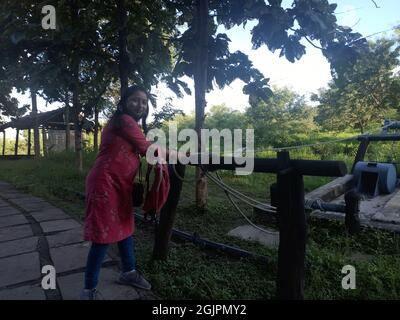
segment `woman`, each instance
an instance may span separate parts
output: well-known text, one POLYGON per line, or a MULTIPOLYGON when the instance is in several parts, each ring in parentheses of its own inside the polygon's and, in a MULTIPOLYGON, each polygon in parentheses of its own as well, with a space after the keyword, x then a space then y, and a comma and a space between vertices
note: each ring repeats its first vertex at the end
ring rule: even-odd
POLYGON ((132 188, 134 179, 139 169, 140 161, 140 155, 144 156, 151 143, 146 140, 137 122, 148 115, 148 94, 142 87, 132 86, 127 89, 122 98, 115 113, 103 131, 99 153, 93 166, 86 179, 86 213, 84 235, 85 240, 92 242, 88 256, 85 274, 85 286, 81 294, 81 299, 88 300, 96 299, 96 288, 101 267, 109 244, 117 242, 122 262, 122 272, 118 280, 119 283, 130 285, 143 289, 151 290, 151 285, 136 269, 136 263, 134 253, 134 244, 132 234, 134 230, 134 224, 132 212, 132 188))

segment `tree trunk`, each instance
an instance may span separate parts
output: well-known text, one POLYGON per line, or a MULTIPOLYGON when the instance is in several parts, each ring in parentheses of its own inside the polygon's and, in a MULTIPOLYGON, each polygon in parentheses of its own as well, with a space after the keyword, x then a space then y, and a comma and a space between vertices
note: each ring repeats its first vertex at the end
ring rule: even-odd
POLYGON ((75 74, 74 81, 73 96, 74 122, 75 145, 76 164, 79 171, 82 172, 83 170, 83 164, 82 143, 82 131, 81 122, 79 118, 80 111, 79 100, 79 92, 78 94, 79 86, 79 80, 78 76, 79 72, 79 64, 76 70, 75 68, 76 73, 75 74))
POLYGON ((65 121, 66 125, 65 130, 65 136, 66 138, 65 143, 66 151, 69 151, 70 149, 70 117, 69 98, 67 93, 65 104, 65 121))
POLYGON ((119 70, 120 82, 121 86, 120 90, 121 98, 128 86, 128 81, 129 59, 127 49, 127 11, 125 5, 125 0, 116 0, 117 10, 117 15, 119 23, 118 34, 119 58, 119 70))
MULTIPOLYGON (((201 129, 203 128, 206 103, 205 97, 206 93, 208 60, 208 27, 207 29, 208 21, 208 0, 196 0, 196 32, 197 36, 196 37, 198 42, 196 55, 194 79, 195 91, 195 111, 196 131, 198 135, 198 144, 199 152, 206 151, 202 146, 206 144, 201 139, 201 129)), ((205 177, 201 175, 200 169, 196 167, 196 208, 202 210, 205 208, 207 200, 207 181, 205 177)))
POLYGON ((96 153, 98 150, 98 142, 99 124, 98 117, 99 111, 98 113, 98 108, 97 103, 94 108, 94 119, 95 123, 94 132, 94 149, 96 153))
MULTIPOLYGON (((72 101, 74 113, 74 124, 75 144, 76 166, 81 173, 83 170, 83 163, 82 144, 81 127, 81 123, 79 117, 81 111, 79 103, 79 81, 80 57, 78 52, 78 48, 80 41, 80 37, 78 34, 75 39, 75 47, 72 54, 72 77, 73 81, 72 88, 72 101)), ((75 1, 71 6, 71 15, 76 24, 79 20, 78 8, 75 1)), ((78 30, 77 23, 74 27, 78 30)))
POLYGON ((36 91, 35 89, 31 87, 30 90, 31 90, 32 110, 32 114, 34 118, 34 125, 33 129, 34 133, 34 148, 35 158, 39 158, 40 156, 40 140, 39 135, 40 137, 39 130, 38 116, 37 103, 36 91))
POLYGON ((18 155, 18 151, 19 139, 19 129, 16 129, 16 134, 15 149, 15 155, 18 155))

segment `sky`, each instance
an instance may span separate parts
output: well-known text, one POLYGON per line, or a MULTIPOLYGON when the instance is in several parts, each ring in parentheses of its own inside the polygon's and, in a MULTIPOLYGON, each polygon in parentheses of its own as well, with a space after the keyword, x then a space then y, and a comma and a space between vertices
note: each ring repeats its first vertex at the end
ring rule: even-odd
MULTIPOLYGON (((253 63, 270 81, 271 86, 288 87, 307 97, 312 93, 316 93, 319 88, 326 86, 331 78, 329 63, 318 49, 305 42, 306 54, 298 61, 291 63, 283 57, 279 59, 279 51, 272 53, 264 46, 252 51, 250 29, 253 24, 248 23, 246 27, 236 27, 226 32, 231 40, 230 45, 231 52, 239 50, 247 54, 253 63)), ((331 3, 337 3, 336 14, 339 24, 352 27, 354 31, 366 36, 400 25, 400 0, 374 0, 379 7, 377 8, 372 0, 332 0, 331 3)), ((243 111, 248 105, 248 97, 242 93, 243 81, 237 80, 222 90, 216 89, 206 95, 207 107, 224 103, 233 109, 243 111)), ((158 97, 157 102, 158 108, 163 105, 167 97, 172 97, 174 107, 181 109, 186 113, 194 112, 194 96, 193 83, 190 79, 186 79, 192 89, 193 95, 179 99, 168 89, 162 84, 152 90, 158 97)), ((47 111, 61 107, 58 103, 46 106, 45 100, 38 98, 38 111, 47 111)), ((14 94, 20 101, 21 105, 25 103, 30 104, 29 92, 24 95, 14 94)), ((283 6, 290 6, 293 0, 283 0, 283 6)), ((380 36, 392 34, 388 32, 367 39, 373 39, 380 36)))

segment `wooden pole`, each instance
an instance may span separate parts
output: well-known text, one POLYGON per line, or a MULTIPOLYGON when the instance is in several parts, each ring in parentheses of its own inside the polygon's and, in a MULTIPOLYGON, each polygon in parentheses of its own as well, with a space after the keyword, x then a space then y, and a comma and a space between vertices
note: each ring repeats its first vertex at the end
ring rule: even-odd
POLYGON ((43 156, 47 156, 46 138, 46 135, 45 128, 43 125, 42 130, 42 138, 43 152, 43 156))
POLYGON ((17 127, 16 132, 16 137, 15 146, 15 150, 14 154, 17 155, 18 155, 19 138, 19 130, 17 127))
POLYGON ((368 147, 369 143, 370 140, 366 139, 363 139, 360 144, 356 154, 354 162, 352 167, 351 172, 352 173, 354 172, 354 168, 357 162, 362 161, 363 161, 364 158, 368 147))
POLYGON ((168 197, 166 202, 161 211, 159 224, 155 233, 155 241, 153 251, 153 259, 160 260, 164 260, 168 257, 168 252, 169 242, 171 238, 174 223, 178 204, 181 192, 183 182, 181 178, 184 178, 185 172, 185 166, 180 164, 175 164, 176 171, 179 176, 177 176, 170 164, 169 168, 170 184, 170 189, 168 197))
POLYGON ((31 130, 32 129, 28 128, 28 149, 27 154, 30 155, 31 155, 31 130))
POLYGON ((277 298, 287 300, 298 300, 304 298, 305 253, 306 245, 306 220, 304 206, 304 187, 303 176, 290 167, 289 152, 278 152, 279 170, 277 177, 278 199, 278 210, 280 238, 279 246, 278 267, 277 292, 277 298))
POLYGON ((66 151, 69 151, 70 149, 70 112, 68 96, 67 94, 65 105, 65 121, 66 125, 65 130, 66 140, 66 151))
POLYGON ((5 149, 6 137, 6 133, 4 129, 3 134, 3 139, 2 152, 3 157, 5 154, 5 149))

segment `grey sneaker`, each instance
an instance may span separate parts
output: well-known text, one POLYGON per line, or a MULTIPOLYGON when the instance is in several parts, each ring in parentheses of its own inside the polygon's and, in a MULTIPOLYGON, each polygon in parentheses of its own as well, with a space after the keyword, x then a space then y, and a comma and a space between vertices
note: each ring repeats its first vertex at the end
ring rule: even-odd
POLYGON ((146 290, 150 290, 151 289, 151 285, 150 284, 143 276, 139 271, 135 270, 133 270, 133 271, 121 273, 121 274, 117 282, 121 284, 129 285, 142 289, 146 290))
POLYGON ((80 295, 80 300, 101 300, 101 297, 98 290, 96 289, 83 289, 80 295))

